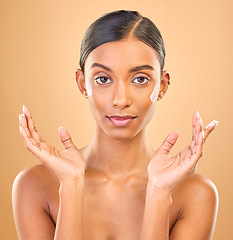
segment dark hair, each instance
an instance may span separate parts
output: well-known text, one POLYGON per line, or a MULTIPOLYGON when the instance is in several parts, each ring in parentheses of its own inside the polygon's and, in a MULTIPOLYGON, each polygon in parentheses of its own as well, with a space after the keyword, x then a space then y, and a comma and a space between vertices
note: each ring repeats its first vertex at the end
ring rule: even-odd
POLYGON ((81 46, 80 62, 80 67, 84 72, 84 67, 85 61, 90 52, 99 46, 105 43, 112 42, 120 40, 127 38, 130 34, 146 44, 156 50, 159 58, 161 69, 161 74, 164 66, 165 51, 163 39, 160 32, 153 22, 147 18, 143 16, 136 11, 130 11, 120 10, 108 13, 99 18, 90 25, 85 34, 83 38, 81 46))

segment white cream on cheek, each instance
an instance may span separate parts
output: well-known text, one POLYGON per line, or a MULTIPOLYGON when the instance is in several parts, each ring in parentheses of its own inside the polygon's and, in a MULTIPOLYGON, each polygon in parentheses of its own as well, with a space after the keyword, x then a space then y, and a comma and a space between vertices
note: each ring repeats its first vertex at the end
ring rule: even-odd
POLYGON ((89 79, 87 79, 86 83, 86 87, 87 93, 89 97, 92 96, 92 89, 91 84, 89 79))
POLYGON ((157 82, 153 90, 153 91, 150 96, 151 101, 154 102, 157 100, 160 88, 160 82, 157 82))

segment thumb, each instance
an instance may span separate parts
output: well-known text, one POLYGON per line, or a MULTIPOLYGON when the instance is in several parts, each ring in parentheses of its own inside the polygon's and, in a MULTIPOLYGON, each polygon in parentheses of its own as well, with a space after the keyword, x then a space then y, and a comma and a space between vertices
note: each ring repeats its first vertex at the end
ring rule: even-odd
POLYGON ((168 154, 170 151, 172 147, 173 147, 177 140, 179 135, 179 132, 178 131, 174 131, 168 135, 161 146, 160 146, 156 152, 156 153, 163 154, 168 154))
POLYGON ((69 149, 74 148, 76 149, 75 145, 74 145, 70 136, 64 127, 59 127, 58 132, 59 132, 59 136, 61 141, 64 146, 65 149, 69 149))

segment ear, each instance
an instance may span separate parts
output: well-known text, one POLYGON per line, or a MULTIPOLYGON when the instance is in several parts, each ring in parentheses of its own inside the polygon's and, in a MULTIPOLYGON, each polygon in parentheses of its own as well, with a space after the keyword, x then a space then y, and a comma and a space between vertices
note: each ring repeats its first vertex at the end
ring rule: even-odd
POLYGON ((81 69, 77 69, 76 72, 76 81, 80 91, 82 95, 86 95, 86 94, 87 90, 86 92, 85 79, 84 74, 82 70, 81 69))
POLYGON ((170 75, 165 69, 162 73, 161 77, 160 90, 158 95, 158 99, 156 100, 159 100, 163 98, 163 97, 166 93, 168 89, 168 87, 170 83, 170 75))

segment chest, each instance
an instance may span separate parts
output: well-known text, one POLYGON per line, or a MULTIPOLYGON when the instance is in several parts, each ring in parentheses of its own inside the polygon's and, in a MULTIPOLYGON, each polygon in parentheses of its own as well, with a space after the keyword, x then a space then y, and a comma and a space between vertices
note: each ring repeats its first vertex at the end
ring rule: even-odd
POLYGON ((118 183, 107 182, 106 184, 99 187, 98 186, 92 187, 94 186, 89 187, 87 186, 85 194, 84 203, 84 228, 92 231, 85 231, 86 233, 87 239, 120 239, 137 239, 137 236, 139 236, 143 218, 145 199, 145 186, 139 183, 137 188, 131 185, 134 185, 128 181, 128 183, 116 182, 118 183))
MULTIPOLYGON (((142 225, 145 204, 146 188, 146 183, 140 182, 123 182, 107 182, 100 184, 95 184, 88 182, 85 185, 85 190, 83 206, 83 216, 84 238, 86 240, 134 240, 139 239, 142 225)), ((51 214, 54 221, 56 224, 59 204, 58 195, 51 200, 51 214)), ((171 213, 170 222, 174 222, 174 213, 171 213)))

